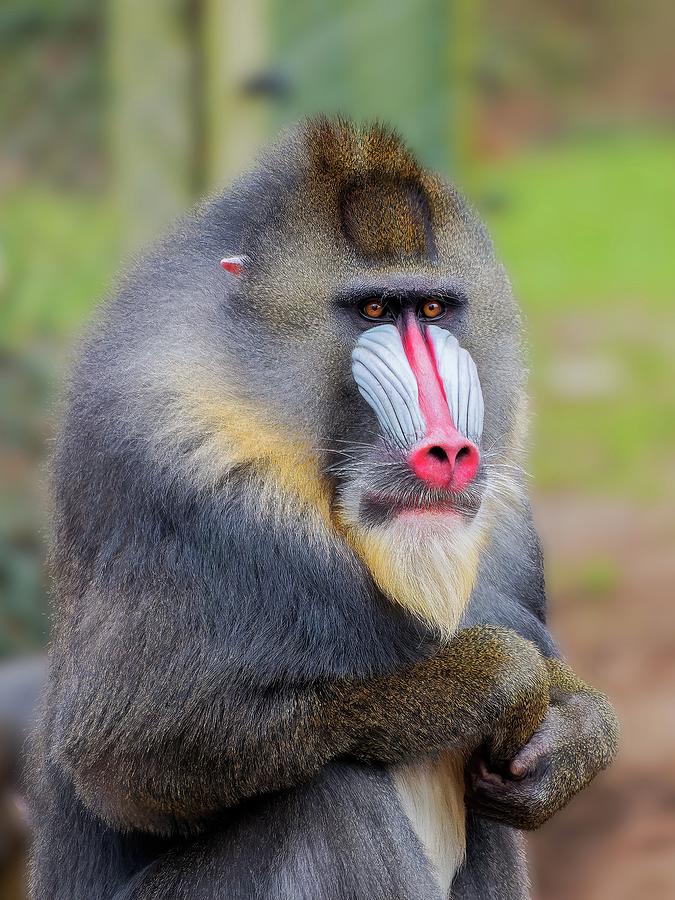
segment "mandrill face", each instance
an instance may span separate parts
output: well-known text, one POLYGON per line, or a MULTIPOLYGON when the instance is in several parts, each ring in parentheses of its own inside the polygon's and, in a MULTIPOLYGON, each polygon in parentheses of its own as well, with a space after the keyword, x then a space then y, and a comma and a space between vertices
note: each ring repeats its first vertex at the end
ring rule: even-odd
POLYGON ((343 422, 342 436, 332 442, 334 461, 330 467, 335 476, 338 517, 352 543, 386 593, 449 636, 456 629, 476 578, 478 561, 505 491, 501 472, 492 480, 489 449, 484 445, 485 404, 478 366, 460 338, 469 334, 470 303, 455 279, 392 275, 378 292, 374 283, 342 296, 342 309, 360 324, 350 352, 350 374, 354 387, 351 423, 343 422))
MULTIPOLYGON (((345 276, 321 287, 326 296, 319 305, 320 289, 313 283, 311 315, 299 322, 300 301, 286 309, 280 296, 276 301, 275 323, 284 315, 284 337, 273 331, 260 358, 275 359, 263 381, 268 411, 284 409, 284 419, 274 423, 279 434, 289 425, 309 440, 318 461, 319 478, 326 491, 331 526, 364 561, 382 591, 448 636, 456 629, 476 578, 478 562, 498 511, 518 489, 516 453, 508 430, 516 420, 519 381, 509 389, 500 383, 515 346, 506 327, 499 336, 481 337, 483 287, 452 273, 391 270, 345 276), (276 373, 284 373, 281 387, 276 373), (279 389, 288 390, 284 401, 279 389)), ((296 459, 291 465, 304 491, 315 476, 296 459)), ((269 281, 251 289, 269 311, 272 302, 269 281)), ((266 326, 260 318, 256 323, 259 348, 266 326)))
POLYGON ((424 297, 420 301, 368 299, 360 308, 364 316, 387 322, 370 328, 359 338, 352 353, 352 373, 361 395, 374 412, 380 430, 380 473, 375 484, 371 474, 363 485, 358 510, 359 519, 375 523, 403 514, 459 513, 472 518, 480 503, 480 444, 483 430, 484 406, 480 380, 472 357, 453 334, 442 326, 451 305, 450 297, 424 297))

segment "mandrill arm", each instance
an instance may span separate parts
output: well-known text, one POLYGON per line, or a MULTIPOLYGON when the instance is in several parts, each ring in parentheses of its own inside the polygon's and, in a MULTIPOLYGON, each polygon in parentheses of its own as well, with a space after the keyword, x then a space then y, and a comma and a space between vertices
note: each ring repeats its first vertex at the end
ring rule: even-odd
POLYGON ((383 763, 421 756, 449 745, 468 756, 491 735, 497 751, 507 758, 525 744, 543 720, 549 701, 549 676, 537 648, 509 629, 477 624, 438 651, 432 648, 414 620, 375 594, 360 565, 327 535, 318 541, 309 517, 295 515, 287 522, 283 505, 257 502, 249 477, 233 478, 216 493, 161 479, 143 450, 125 443, 122 453, 111 454, 95 421, 88 433, 66 432, 61 451, 64 471, 59 481, 53 562, 57 591, 48 711, 54 716, 46 752, 90 810, 113 827, 165 834, 186 833, 241 801, 309 781, 325 764, 344 755, 383 763), (69 462, 88 444, 99 449, 84 456, 82 476, 67 478, 69 462))
POLYGON ((493 557, 499 564, 491 570, 505 573, 498 585, 483 572, 466 615, 465 625, 480 621, 510 627, 536 644, 544 656, 550 680, 550 706, 545 718, 530 740, 511 757, 499 756, 484 748, 474 754, 467 772, 467 802, 478 814, 518 828, 536 830, 613 761, 618 746, 619 726, 614 710, 604 695, 585 683, 561 660, 544 621, 546 605, 541 551, 529 510, 525 508, 521 522, 511 522, 503 531, 509 538, 502 543, 498 533, 492 549, 493 557))
POLYGON ((234 675, 212 658, 210 670, 199 668, 205 652, 183 636, 183 646, 176 644, 172 661, 160 674, 157 659, 147 659, 144 635, 128 636, 126 647, 108 642, 104 658, 81 660, 88 676, 74 686, 60 730, 59 756, 86 805, 111 825, 165 834, 198 828, 205 819, 248 798, 286 788, 311 779, 325 764, 343 755, 390 764, 449 746, 467 755, 488 738, 507 756, 528 740, 543 718, 548 705, 548 676, 535 647, 508 630, 485 626, 464 630, 438 654, 397 671, 375 677, 259 686, 252 675, 234 675), (113 687, 114 672, 127 673, 153 670, 127 690, 122 675, 113 687))

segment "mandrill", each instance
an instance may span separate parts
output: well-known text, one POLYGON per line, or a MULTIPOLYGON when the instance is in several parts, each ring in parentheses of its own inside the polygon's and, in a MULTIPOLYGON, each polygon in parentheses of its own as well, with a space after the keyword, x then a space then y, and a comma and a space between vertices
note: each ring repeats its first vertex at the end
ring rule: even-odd
POLYGON ((34 900, 396 900, 519 900, 529 895, 519 829, 538 827, 612 760, 617 724, 608 702, 561 662, 547 629, 541 555, 521 475, 521 451, 526 423, 519 313, 485 230, 453 188, 422 168, 391 131, 319 118, 292 131, 228 192, 200 207, 124 279, 90 331, 72 380, 55 459, 53 567, 56 591, 50 677, 34 747, 33 798, 37 831, 32 864, 34 900))

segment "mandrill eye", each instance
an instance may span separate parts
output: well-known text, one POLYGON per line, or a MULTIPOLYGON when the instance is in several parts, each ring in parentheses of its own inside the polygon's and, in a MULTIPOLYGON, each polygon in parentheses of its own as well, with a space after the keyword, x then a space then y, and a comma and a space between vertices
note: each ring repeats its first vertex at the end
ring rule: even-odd
POLYGON ((365 318, 372 319, 376 319, 382 317, 386 310, 386 305, 381 300, 373 298, 365 301, 360 307, 360 312, 365 318))
POLYGON ((420 311, 424 318, 429 319, 435 319, 441 317, 445 311, 445 304, 441 301, 437 299, 430 299, 425 301, 421 304, 420 311))

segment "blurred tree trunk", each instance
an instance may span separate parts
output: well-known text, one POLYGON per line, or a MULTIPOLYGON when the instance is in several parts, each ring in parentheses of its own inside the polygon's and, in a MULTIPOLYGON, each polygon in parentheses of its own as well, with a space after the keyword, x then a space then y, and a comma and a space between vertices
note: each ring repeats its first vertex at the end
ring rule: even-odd
POLYGON ((122 217, 123 239, 127 250, 134 250, 152 238, 189 205, 192 192, 194 124, 195 105, 192 101, 192 50, 184 0, 109 0, 109 54, 111 74, 111 146, 115 193, 122 217))
POLYGON ((269 128, 266 104, 246 91, 247 82, 264 70, 267 61, 268 45, 268 0, 204 0, 203 22, 204 34, 205 132, 207 186, 213 189, 221 188, 253 164, 257 150, 266 137, 269 128))
POLYGON ((337 13, 331 4, 314 0, 271 0, 275 58, 289 85, 287 102, 277 110, 277 122, 284 123, 303 115, 319 112, 348 114, 360 122, 378 120, 398 128, 406 140, 427 165, 447 171, 457 154, 455 51, 461 39, 459 32, 463 20, 455 16, 455 0, 368 0, 343 0, 337 13))
POLYGON ((126 245, 134 249, 152 237, 189 204, 195 188, 218 190, 255 162, 256 152, 273 127, 283 126, 313 112, 345 113, 359 120, 379 119, 397 126, 426 163, 442 170, 455 169, 470 155, 468 143, 472 127, 469 102, 475 23, 470 0, 421 0, 411 5, 402 0, 344 0, 339 12, 315 0, 187 0, 110 0, 110 59, 112 74, 112 152, 126 245))

